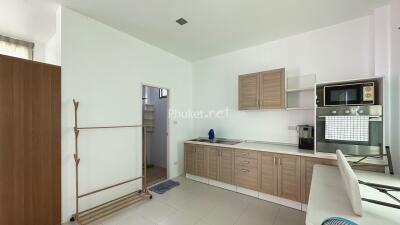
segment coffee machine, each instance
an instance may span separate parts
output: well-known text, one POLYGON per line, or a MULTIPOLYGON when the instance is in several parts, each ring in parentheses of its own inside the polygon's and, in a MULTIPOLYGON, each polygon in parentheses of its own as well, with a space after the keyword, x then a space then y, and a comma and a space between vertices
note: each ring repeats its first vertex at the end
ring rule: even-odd
POLYGON ((314 150, 314 127, 309 125, 298 125, 297 127, 297 131, 299 135, 299 139, 298 148, 302 149, 313 150, 314 150))

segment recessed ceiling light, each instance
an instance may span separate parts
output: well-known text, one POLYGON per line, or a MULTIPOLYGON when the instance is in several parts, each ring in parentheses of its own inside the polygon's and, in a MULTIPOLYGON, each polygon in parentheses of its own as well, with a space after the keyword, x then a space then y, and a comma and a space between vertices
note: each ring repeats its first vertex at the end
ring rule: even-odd
POLYGON ((189 22, 187 21, 183 18, 178 18, 180 19, 176 20, 177 23, 181 25, 183 25, 189 22))

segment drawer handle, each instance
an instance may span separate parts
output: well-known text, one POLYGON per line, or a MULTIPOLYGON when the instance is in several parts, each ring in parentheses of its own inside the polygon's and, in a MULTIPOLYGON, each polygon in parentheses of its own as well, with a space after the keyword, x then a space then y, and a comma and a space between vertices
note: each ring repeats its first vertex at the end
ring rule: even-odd
POLYGON ((250 154, 248 153, 241 153, 242 156, 248 156, 250 154))
POLYGON ((244 161, 241 163, 245 164, 249 164, 251 162, 247 161, 244 161))
POLYGON ((249 171, 250 170, 243 169, 240 171, 248 173, 249 171))

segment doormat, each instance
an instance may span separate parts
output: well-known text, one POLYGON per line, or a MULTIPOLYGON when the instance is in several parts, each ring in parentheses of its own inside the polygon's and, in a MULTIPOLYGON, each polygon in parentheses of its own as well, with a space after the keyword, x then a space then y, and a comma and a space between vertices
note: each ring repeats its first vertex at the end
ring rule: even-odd
POLYGON ((180 185, 179 182, 173 181, 174 180, 170 180, 166 181, 151 187, 149 190, 156 193, 161 194, 162 194, 175 187, 180 185))

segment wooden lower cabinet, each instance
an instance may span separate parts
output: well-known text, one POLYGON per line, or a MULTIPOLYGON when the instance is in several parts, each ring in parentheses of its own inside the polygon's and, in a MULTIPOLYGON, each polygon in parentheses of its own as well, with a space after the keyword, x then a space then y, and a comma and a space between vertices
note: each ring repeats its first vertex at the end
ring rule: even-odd
POLYGON ((300 202, 301 196, 301 191, 300 189, 301 185, 300 156, 281 154, 263 152, 260 157, 261 161, 261 186, 260 191, 264 193, 277 196, 291 200, 300 202))
POLYGON ((194 175, 226 183, 276 196, 298 202, 307 203, 310 189, 313 169, 314 164, 331 165, 336 165, 336 160, 318 158, 276 153, 237 149, 205 145, 185 144, 185 172, 194 175))
POLYGON ((258 166, 259 159, 257 151, 243 150, 235 150, 235 175, 234 179, 237 186, 257 191, 259 191, 260 187, 259 170, 259 164, 258 166))
POLYGON ((261 184, 260 191, 271 195, 277 195, 277 183, 276 185, 277 180, 276 161, 276 157, 275 153, 271 153, 263 152, 260 157, 261 163, 261 184))
POLYGON ((194 175, 200 176, 203 177, 207 177, 207 151, 205 151, 204 146, 199 145, 195 145, 195 168, 194 175))
POLYGON ((185 167, 185 173, 192 174, 196 173, 195 172, 195 145, 189 144, 185 144, 184 149, 185 167))
POLYGON ((337 161, 332 159, 325 159, 310 157, 301 157, 301 202, 307 204, 308 202, 309 194, 311 185, 313 170, 314 165, 318 164, 323 165, 328 165, 335 166, 337 165, 337 161))
POLYGON ((207 159, 208 163, 207 168, 207 178, 211 179, 216 180, 218 179, 219 165, 219 151, 217 147, 207 146, 205 146, 205 150, 207 151, 207 159))
POLYGON ((222 148, 213 146, 188 144, 185 144, 185 172, 194 175, 204 177, 215 180, 230 184, 234 184, 234 150, 227 148, 222 148))
POLYGON ((301 196, 301 191, 300 189, 301 185, 300 156, 281 154, 277 154, 278 161, 277 172, 277 180, 278 180, 277 184, 278 196, 284 198, 295 201, 300 202, 301 196))
POLYGON ((234 184, 234 151, 233 149, 225 148, 219 148, 219 165, 218 176, 217 180, 223 182, 230 184, 234 184))

